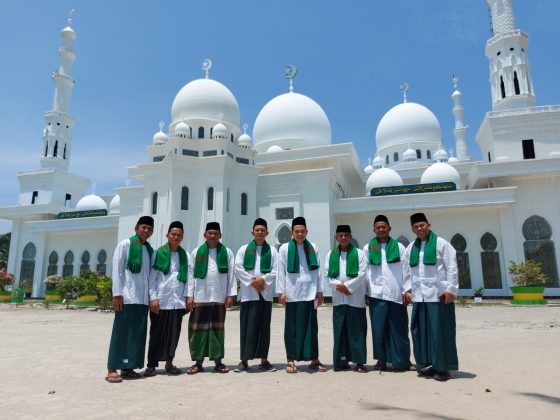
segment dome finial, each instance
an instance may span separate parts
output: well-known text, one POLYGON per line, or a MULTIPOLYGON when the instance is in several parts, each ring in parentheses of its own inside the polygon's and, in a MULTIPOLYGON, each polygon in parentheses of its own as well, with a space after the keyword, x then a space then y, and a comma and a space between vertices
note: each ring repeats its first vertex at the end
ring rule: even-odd
POLYGON ((407 82, 404 82, 400 84, 399 88, 401 92, 403 95, 403 102, 406 103, 407 101, 407 93, 409 89, 409 86, 407 82))
POLYGON ((205 70, 205 78, 208 79, 209 77, 209 71, 212 66, 212 62, 210 59, 206 58, 203 62, 202 65, 202 69, 205 70))
POLYGON ((295 65, 287 65, 284 70, 284 75, 286 79, 288 79, 290 84, 289 89, 290 92, 293 92, 293 80, 295 77, 297 73, 297 69, 295 65))
POLYGON ((67 20, 69 26, 73 25, 72 24, 72 19, 75 13, 75 9, 71 9, 69 13, 69 16, 67 20))
POLYGON ((222 122, 224 115, 224 114, 220 112, 217 116, 219 121, 222 122))
POLYGON ((164 125, 164 121, 160 121, 158 125, 160 130, 160 132, 162 132, 164 125))
POLYGON ((249 123, 245 122, 242 127, 244 131, 244 133, 245 135, 248 128, 248 124, 249 123))
POLYGON ((456 90, 457 90, 458 86, 459 79, 453 74, 452 77, 453 88, 456 90))
POLYGON ((90 194, 94 195, 95 193, 96 183, 92 183, 92 193, 90 194))

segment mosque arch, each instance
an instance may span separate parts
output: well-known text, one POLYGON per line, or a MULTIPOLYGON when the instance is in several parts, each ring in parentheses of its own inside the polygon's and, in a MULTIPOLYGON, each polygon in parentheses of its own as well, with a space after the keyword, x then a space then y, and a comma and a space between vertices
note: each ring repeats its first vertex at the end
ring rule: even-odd
POLYGON ((86 250, 82 253, 81 258, 80 273, 90 270, 90 266, 89 264, 91 256, 90 255, 89 251, 86 250))
POLYGON ((52 251, 49 255, 48 259, 47 276, 54 275, 56 275, 58 271, 58 259, 59 259, 58 255, 56 251, 52 251))
POLYGON ((248 196, 247 193, 242 193, 241 196, 241 215, 247 215, 248 200, 248 196))
POLYGON ((470 271, 469 255, 467 251, 467 242, 464 236, 458 233, 452 237, 451 241, 451 245, 455 248, 458 268, 459 286, 460 289, 471 289, 472 287, 470 271))
POLYGON ((514 85, 514 90, 516 95, 519 95, 520 93, 519 79, 518 78, 517 73, 518 72, 514 71, 514 77, 513 81, 514 85))
POLYGON ((102 249, 98 252, 97 259, 97 264, 96 271, 100 274, 106 275, 106 270, 107 252, 103 249, 102 249))
POLYGON ((202 127, 199 127, 198 132, 198 137, 199 139, 203 139, 204 137, 204 127, 200 126, 202 127))
POLYGON ((417 159, 421 159, 422 157, 422 153, 420 149, 416 149, 416 155, 417 159))
POLYGON ((181 210, 188 210, 189 208, 189 189, 187 186, 183 186, 181 190, 181 210))
POLYGON ((59 140, 55 141, 55 143, 53 151, 53 157, 57 157, 58 151, 58 141, 59 140))
POLYGON ((386 155, 385 160, 385 164, 388 165, 389 163, 389 155, 386 155))
POLYGON ((157 214, 158 206, 158 194, 157 192, 153 192, 152 194, 151 201, 151 214, 153 215, 157 214))
POLYGON ((547 287, 559 287, 559 282, 555 246, 554 242, 551 238, 553 233, 551 226, 543 216, 533 215, 526 219, 522 226, 522 233, 525 240, 523 244, 525 259, 540 262, 542 271, 548 278, 547 287))
POLYGON ((35 266, 36 248, 32 242, 28 242, 24 248, 22 254, 22 259, 21 263, 20 276, 19 287, 27 286, 25 288, 31 288, 33 284, 35 266))
POLYGON ((288 242, 292 237, 291 228, 289 224, 285 222, 280 224, 276 230, 274 237, 275 244, 278 249, 282 244, 283 244, 288 242))
POLYGON ((505 94, 505 86, 503 78, 503 76, 500 76, 500 85, 501 99, 504 99, 506 95, 505 94))
POLYGON ((44 157, 46 157, 48 153, 48 141, 46 141, 45 151, 44 153, 44 157))
POLYGON ((483 287, 486 289, 502 289, 502 282, 500 258, 499 252, 496 251, 498 244, 496 237, 491 232, 486 232, 481 236, 480 245, 482 249, 481 256, 481 262, 483 277, 483 287))
POLYGON ((64 144, 63 155, 63 159, 66 159, 66 156, 67 144, 64 144))
POLYGON ((209 187, 207 191, 207 210, 209 210, 209 211, 214 209, 214 189, 213 187, 209 187))
POLYGON ((64 263, 62 272, 62 276, 65 277, 72 276, 74 271, 74 267, 73 264, 74 260, 74 256, 73 252, 71 250, 67 251, 64 257, 64 263))
POLYGON ((399 160, 399 156, 398 152, 394 152, 393 155, 393 162, 398 162, 399 160))
POLYGON ((430 150, 426 150, 426 157, 427 159, 431 159, 431 152, 430 150))

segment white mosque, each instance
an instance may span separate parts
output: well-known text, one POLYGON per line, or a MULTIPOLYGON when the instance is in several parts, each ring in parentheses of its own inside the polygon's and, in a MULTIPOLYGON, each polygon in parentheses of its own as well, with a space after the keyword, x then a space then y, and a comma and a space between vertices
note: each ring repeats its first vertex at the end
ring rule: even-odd
POLYGON ((376 128, 376 154, 364 170, 353 143, 332 143, 330 121, 320 105, 310 98, 293 90, 294 66, 285 68, 291 91, 273 98, 262 109, 255 120, 252 139, 240 125, 240 111, 235 97, 227 87, 209 76, 211 61, 204 61, 205 77, 189 82, 178 91, 171 108, 172 121, 165 133, 163 123, 148 147, 148 160, 128 168, 129 179, 135 183, 117 188, 114 197, 102 197, 91 194, 91 181, 68 171, 72 153, 72 131, 74 120, 70 113, 75 34, 71 23, 61 31, 60 67, 53 75, 55 86, 53 110, 46 112, 39 169, 18 172, 20 191, 18 205, 0 208, 0 218, 13 221, 8 267, 19 282, 31 283, 35 298, 44 295, 42 280, 49 274, 76 275, 84 268, 110 273, 112 254, 117 242, 131 235, 139 215, 151 214, 156 222, 152 245, 163 244, 168 223, 181 219, 187 228, 185 247, 192 250, 200 241, 207 221, 221 222, 224 243, 234 250, 248 241, 253 219, 263 217, 269 222, 269 242, 278 246, 290 239, 290 220, 295 216, 306 216, 311 240, 317 243, 324 256, 333 243, 336 224, 351 224, 357 244, 361 247, 371 239, 373 218, 380 213, 388 215, 392 225, 392 236, 406 244, 414 239, 408 222, 411 212, 425 211, 437 234, 450 240, 458 252, 461 294, 471 296, 473 289, 484 287, 486 296, 509 296, 511 281, 507 273, 508 261, 539 260, 550 279, 545 295, 560 296, 558 269, 560 233, 560 105, 537 106, 527 54, 528 34, 516 28, 512 0, 487 0, 492 14, 493 36, 487 41, 485 53, 489 61, 492 109, 486 114, 476 136, 484 161, 472 161, 467 148, 467 127, 456 79, 452 95, 456 157, 442 148, 440 127, 437 117, 423 105, 406 101, 407 84, 402 84, 403 102, 388 110, 376 128))

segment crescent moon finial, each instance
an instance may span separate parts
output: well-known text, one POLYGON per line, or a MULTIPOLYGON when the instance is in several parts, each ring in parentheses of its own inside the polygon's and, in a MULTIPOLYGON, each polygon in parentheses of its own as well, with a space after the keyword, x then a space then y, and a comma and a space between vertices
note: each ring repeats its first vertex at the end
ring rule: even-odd
POLYGON ((206 58, 203 62, 202 65, 202 69, 205 70, 205 78, 208 79, 209 77, 209 71, 212 66, 212 62, 210 59, 206 58))
POLYGON ((399 88, 403 95, 403 102, 406 103, 407 101, 407 93, 409 89, 409 86, 407 82, 404 82, 400 84, 399 88))
POLYGON ((163 129, 164 125, 164 121, 160 121, 158 125, 161 132, 163 129))
POLYGON ((297 69, 295 65, 287 65, 284 70, 284 74, 285 78, 289 80, 290 86, 289 88, 290 92, 293 92, 293 80, 295 77, 297 73, 297 69))
POLYGON ((458 85, 459 79, 453 74, 452 78, 453 88, 456 89, 458 88, 458 85))
POLYGON ((248 128, 248 123, 245 122, 242 127, 243 128, 245 135, 248 128))
POLYGON ((68 24, 68 25, 72 25, 72 19, 75 13, 75 9, 71 9, 69 13, 69 16, 67 20, 68 24))

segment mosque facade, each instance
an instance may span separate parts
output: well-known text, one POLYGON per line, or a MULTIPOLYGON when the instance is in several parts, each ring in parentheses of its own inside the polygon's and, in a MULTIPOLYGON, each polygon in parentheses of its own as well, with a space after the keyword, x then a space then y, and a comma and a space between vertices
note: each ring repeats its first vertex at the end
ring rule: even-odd
MULTIPOLYGON (((310 98, 292 90, 274 98, 262 108, 254 124, 252 139, 240 125, 240 112, 236 98, 226 86, 209 77, 210 60, 204 62, 205 77, 187 83, 175 96, 171 110, 172 120, 165 133, 162 123, 148 148, 148 161, 127 168, 132 185, 118 187, 114 196, 90 195, 91 181, 69 171, 74 120, 70 113, 75 34, 71 22, 61 31, 60 67, 53 75, 55 92, 52 111, 46 112, 39 169, 18 172, 20 191, 17 205, 0 208, 0 218, 13 221, 8 267, 21 286, 25 281, 36 298, 44 295, 43 279, 50 274, 77 275, 85 268, 111 274, 111 256, 117 242, 130 236, 140 215, 149 214, 155 218, 155 233, 150 242, 157 246, 165 241, 166 228, 172 220, 181 220, 186 227, 184 247, 192 249, 201 242, 207 221, 221 222, 224 243, 235 251, 248 240, 254 218, 263 216, 269 223, 269 243, 279 246, 290 239, 290 220, 297 215, 306 217, 311 240, 317 244, 323 257, 333 244, 336 224, 351 224, 355 243, 362 248, 372 237, 372 221, 379 212, 387 215, 392 224, 392 235, 405 245, 414 239, 408 222, 411 212, 425 211, 435 232, 451 241, 457 251, 461 295, 472 295, 473 289, 484 287, 486 296, 510 296, 511 281, 506 270, 510 261, 539 260, 549 278, 545 295, 560 296, 558 269, 560 232, 560 105, 537 106, 527 53, 528 35, 516 27, 512 0, 487 0, 492 14, 493 35, 486 43, 492 104, 475 136, 483 158, 479 161, 471 160, 467 145, 468 130, 456 79, 452 96, 456 157, 442 148, 440 125, 436 116, 423 105, 406 100, 407 84, 402 84, 403 102, 390 109, 379 122, 376 133, 376 154, 363 169, 353 143, 332 143, 330 121, 320 105, 310 98)), ((289 66, 285 72, 291 83, 296 69, 289 66)))

